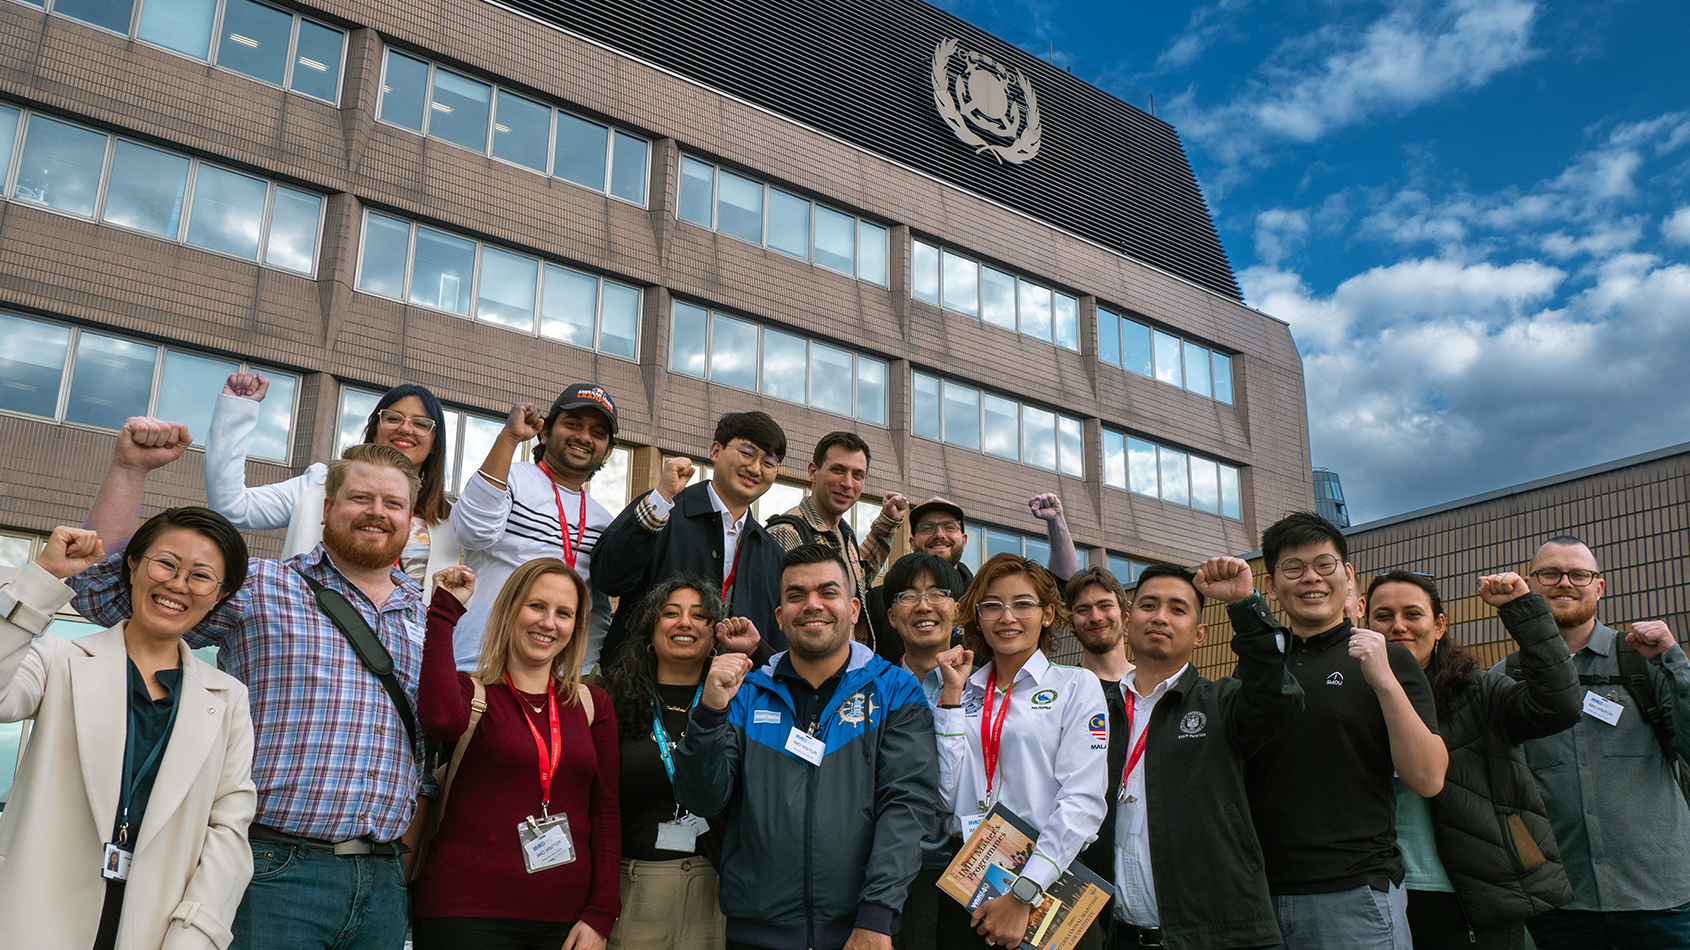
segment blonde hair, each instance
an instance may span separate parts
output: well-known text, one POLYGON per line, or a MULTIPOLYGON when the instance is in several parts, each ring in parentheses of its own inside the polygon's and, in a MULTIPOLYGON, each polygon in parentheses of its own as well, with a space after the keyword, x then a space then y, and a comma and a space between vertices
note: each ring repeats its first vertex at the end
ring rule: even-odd
POLYGON ((563 687, 560 698, 565 705, 576 702, 581 664, 589 640, 591 603, 588 587, 579 574, 558 558, 546 557, 531 560, 518 567, 501 589, 492 606, 485 629, 480 656, 474 679, 486 686, 502 683, 505 677, 513 631, 518 613, 539 579, 549 575, 562 575, 572 582, 577 595, 577 604, 569 641, 553 661, 552 680, 563 687))
POLYGON ((986 561, 958 603, 959 610, 958 623, 964 630, 963 648, 976 652, 977 657, 991 659, 994 655, 980 628, 975 608, 984 598, 987 588, 998 579, 1020 575, 1026 576, 1042 608, 1054 608, 1054 618, 1051 624, 1042 627, 1037 648, 1049 657, 1054 648, 1054 629, 1072 624, 1071 613, 1062 596, 1058 581, 1050 571, 1032 560, 1002 552, 986 561))
POLYGON ((397 470, 406 476, 409 490, 410 506, 414 512, 420 484, 420 478, 413 464, 402 452, 390 446, 371 443, 364 443, 348 447, 339 458, 329 464, 325 484, 325 496, 333 500, 342 488, 352 464, 359 462, 397 470))

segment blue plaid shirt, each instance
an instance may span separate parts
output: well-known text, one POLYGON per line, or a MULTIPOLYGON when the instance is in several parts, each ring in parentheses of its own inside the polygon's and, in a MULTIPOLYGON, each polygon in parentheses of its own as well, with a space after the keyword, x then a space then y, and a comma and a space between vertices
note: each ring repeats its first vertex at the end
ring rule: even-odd
MULTIPOLYGON (((413 817, 417 793, 432 794, 422 740, 410 748, 404 724, 378 679, 366 668, 330 618, 320 610, 296 566, 318 582, 345 595, 392 654, 396 673, 414 704, 420 672, 423 613, 420 587, 396 568, 391 575, 398 588, 381 608, 333 567, 321 545, 285 561, 251 558, 245 586, 184 637, 192 647, 219 646, 218 666, 247 684, 256 739, 252 770, 258 796, 256 822, 287 833, 333 842, 367 835, 381 842, 399 838, 413 817)), ((110 627, 132 613, 129 591, 120 585, 122 551, 67 582, 77 591, 72 606, 90 621, 110 627)))

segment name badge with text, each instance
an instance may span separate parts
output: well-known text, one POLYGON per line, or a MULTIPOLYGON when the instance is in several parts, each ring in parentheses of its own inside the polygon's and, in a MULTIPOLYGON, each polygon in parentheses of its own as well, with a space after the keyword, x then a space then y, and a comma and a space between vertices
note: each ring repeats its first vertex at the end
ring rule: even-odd
POLYGON ((1583 701, 1583 711, 1610 725, 1616 725, 1625 709, 1623 705, 1603 697, 1592 691, 1587 691, 1583 701))
POLYGON ((706 820, 697 816, 687 814, 675 820, 658 823, 655 849, 691 853, 696 851, 696 841, 698 836, 708 831, 709 826, 706 820))
POLYGON ((817 767, 821 764, 826 745, 818 738, 793 727, 785 746, 785 750, 817 767))
POLYGON ((532 873, 573 862, 576 857, 566 816, 559 815, 537 819, 530 817, 518 825, 518 833, 527 872, 532 873))

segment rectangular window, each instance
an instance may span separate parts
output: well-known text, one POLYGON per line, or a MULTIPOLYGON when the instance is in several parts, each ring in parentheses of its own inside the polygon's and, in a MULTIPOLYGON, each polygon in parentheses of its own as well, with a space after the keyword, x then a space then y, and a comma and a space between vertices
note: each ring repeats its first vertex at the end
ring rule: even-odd
MULTIPOLYGON (((298 380, 296 376, 264 369, 263 374, 270 383, 265 400, 261 403, 258 424, 248 440, 248 453, 250 457, 288 462, 289 444, 298 380)), ((217 380, 215 392, 221 392, 223 380, 217 380)), ((215 401, 215 395, 205 400, 209 404, 215 401)))
POLYGON ((912 433, 1047 470, 1084 477, 1082 426, 1080 421, 991 392, 915 372, 912 376, 912 433))
POLYGON ((855 250, 857 222, 853 217, 820 205, 815 205, 815 227, 814 260, 817 264, 848 275, 856 274, 855 250))
POLYGON ((852 381, 853 377, 853 354, 849 351, 814 342, 810 343, 810 405, 847 417, 853 415, 852 381))
POLYGON ((1183 386, 1183 378, 1181 362, 1181 342, 1178 338, 1158 330, 1153 332, 1155 363, 1155 377, 1161 381, 1176 386, 1183 386))
POLYGON ((1052 340, 1052 292, 1048 289, 1026 281, 1019 281, 1019 290, 1020 332, 1048 342, 1052 340))
POLYGON ((1139 577, 1148 565, 1131 559, 1112 554, 1108 556, 1108 569, 1123 586, 1131 587, 1136 584, 1139 577))
POLYGON ((1050 411, 1024 405, 1022 409, 1022 461, 1027 464, 1051 471, 1057 470, 1056 429, 1056 415, 1050 411))
POLYGON ((1227 465, 1219 465, 1219 488, 1221 513, 1224 517, 1242 520, 1240 473, 1238 469, 1227 465))
POLYGON ((946 309, 1070 349, 1078 350, 1077 300, 1037 283, 1023 279, 950 250, 911 239, 911 294, 914 298, 941 305, 946 309))
MULTIPOLYGON (((374 412, 381 394, 343 387, 340 412, 340 423, 336 451, 336 457, 350 446, 362 443, 369 418, 374 412)), ((449 427, 454 431, 456 427, 450 425, 452 414, 448 414, 449 427)))
POLYGON ((1021 457, 1020 436, 1019 404, 1013 400, 986 392, 983 397, 983 449, 987 454, 1018 461, 1021 457))
POLYGON ((125 35, 129 33, 134 0, 56 0, 53 11, 59 15, 77 19, 125 35))
POLYGON ((797 402, 805 402, 809 358, 807 341, 801 337, 771 329, 765 328, 762 337, 763 346, 761 392, 785 400, 797 402))
POLYGON ((144 0, 136 32, 137 38, 200 60, 208 59, 211 40, 211 30, 217 6, 216 0, 144 0))
POLYGON ((603 190, 605 185, 610 130, 605 126, 561 111, 557 113, 553 171, 554 176, 594 190, 603 190))
POLYGON ((265 181, 200 163, 195 179, 187 240, 190 244, 254 261, 258 259, 262 221, 268 187, 265 181))
POLYGON ((1235 519, 1241 519, 1239 471, 1236 467, 1105 429, 1103 435, 1105 470, 1104 483, 1111 487, 1159 498, 1165 502, 1181 505, 1235 519), (1125 464, 1115 459, 1125 443, 1125 464))
POLYGON ((277 86, 284 85, 288 63, 288 54, 294 19, 291 14, 248 0, 226 0, 222 34, 219 42, 218 65, 277 86))
POLYGON ((1127 471, 1125 445, 1125 437, 1120 433, 1105 429, 1102 434, 1103 468, 1103 480, 1106 485, 1123 490, 1127 490, 1127 471))
POLYGON ((1210 352, 1205 348, 1190 341, 1183 341, 1185 386, 1189 390, 1203 396, 1211 396, 1211 379, 1210 352))
POLYGON ((1200 344, 1119 316, 1100 308, 1098 312, 1099 360, 1116 365, 1229 405, 1233 402, 1230 357, 1200 344), (1117 364, 1114 339, 1118 334, 1120 360, 1117 364))
POLYGON ((699 378, 707 375, 711 382, 729 385, 844 416, 884 425, 886 416, 886 363, 793 333, 675 301, 674 305, 670 370, 699 378))
POLYGON ((1058 415, 1058 434, 1059 468, 1061 474, 1077 477, 1084 477, 1084 453, 1083 430, 1080 420, 1058 415))
POLYGON ((886 425, 887 385, 887 363, 878 360, 860 356, 856 360, 856 373, 855 413, 858 418, 879 425, 886 425))
POLYGON ((1131 492, 1153 496, 1160 496, 1159 487, 1156 446, 1152 443, 1137 439, 1127 438, 1128 487, 1131 492))
POLYGON ((265 264, 303 274, 310 274, 313 270, 321 219, 323 200, 320 196, 277 186, 275 190, 271 221, 266 240, 265 264))
POLYGON ((548 264, 545 268, 544 303, 541 315, 541 335, 585 348, 593 347, 599 282, 594 276, 548 264))
POLYGON ((719 173, 717 204, 717 230, 760 246, 763 242, 763 187, 761 183, 721 169, 719 173))
POLYGON ((676 301, 673 308, 671 370, 700 378, 707 376, 709 315, 707 310, 676 301))
POLYGON ((488 124, 492 86, 437 67, 434 73, 427 131, 429 135, 484 153, 488 147, 488 124))
POLYGON ((66 421, 115 430, 121 428, 128 417, 135 415, 137 407, 150 406, 157 348, 147 344, 89 333, 81 333, 77 348, 68 405, 65 414, 66 421))
POLYGON ((1063 294, 1055 294, 1053 300, 1053 328, 1054 342, 1060 347, 1075 351, 1079 351, 1078 304, 1076 299, 1063 294))
POLYGON ((1189 459, 1191 506, 1196 509, 1218 514, 1220 510, 1218 471, 1217 463, 1194 456, 1189 459))
POLYGON ((302 18, 298 23, 295 57, 288 87, 294 91, 332 104, 338 101, 339 83, 346 35, 341 31, 302 18))
POLYGON ((382 91, 377 118, 418 132, 422 132, 426 108, 425 104, 429 67, 427 63, 389 49, 386 53, 382 91))
POLYGON ((646 193, 648 142, 617 130, 614 139, 609 193, 614 197, 642 206, 646 203, 646 193))
POLYGON ((56 417, 64 368, 69 348, 70 330, 65 327, 25 319, 0 312, 0 337, 8 341, 0 351, 0 410, 50 418, 56 417))
POLYGON ((712 213, 715 170, 714 166, 683 155, 681 159, 681 173, 680 192, 677 205, 677 218, 708 228, 713 224, 712 213))
POLYGON ((712 318, 710 357, 710 380, 753 391, 757 390, 759 352, 758 347, 758 326, 747 322, 718 314, 712 318))
POLYGON ((942 290, 944 307, 971 317, 979 317, 979 264, 945 250, 941 252, 943 277, 942 290))
POLYGON ((639 290, 633 287, 605 281, 603 286, 600 330, 598 348, 601 352, 626 358, 632 360, 637 358, 640 296, 639 290))
POLYGON ((82 217, 92 218, 105 160, 108 136, 39 115, 32 115, 26 127, 26 138, 17 176, 15 197, 20 200, 38 204, 82 217))
MULTIPOLYGON (((17 128, 21 113, 16 109, 0 105, 0 160, 5 161, 5 168, 9 170, 17 134, 17 128)), ((0 180, 0 185, 4 184, 4 180, 0 180)))
POLYGON ((492 151, 493 156, 528 168, 542 174, 546 173, 552 111, 548 106, 500 89, 497 96, 492 151))
POLYGON ((1212 352, 1212 361, 1214 392, 1214 400, 1229 405, 1234 403, 1231 358, 1219 352, 1212 352))
POLYGON ((402 300, 404 296, 406 265, 409 253, 411 227, 408 223, 370 212, 366 217, 362 248, 362 258, 358 282, 358 289, 402 300))
POLYGON ((539 261, 486 246, 481 249, 481 265, 478 284, 479 290, 476 309, 477 319, 525 332, 532 332, 535 325, 536 293, 539 261))
POLYGON ((467 316, 469 312, 473 280, 475 252, 474 242, 432 229, 418 226, 416 234, 409 301, 467 316))
POLYGON ((1160 445, 1157 452, 1162 500, 1175 504, 1188 505, 1190 501, 1186 454, 1160 445))
POLYGON ((811 249, 810 228, 810 202, 806 199, 772 188, 768 191, 768 227, 767 244, 770 248, 808 261, 811 249))
POLYGON ((912 376, 912 409, 911 430, 914 435, 940 440, 943 436, 941 417, 940 379, 915 372, 912 376))
POLYGON ((1150 328, 1144 325, 1131 320, 1122 320, 1122 366, 1126 369, 1144 376, 1154 376, 1150 328))
POLYGON ((1048 566, 1050 560, 1051 550, 1048 540, 1037 538, 1027 535, 1022 535, 1023 551, 1022 556, 1043 566, 1048 566))
POLYGON ((174 241, 178 236, 190 163, 190 159, 127 141, 120 140, 116 143, 102 216, 103 221, 174 241))
POLYGON ((992 528, 984 528, 985 540, 985 555, 987 559, 1000 554, 1010 554, 1018 556, 1023 556, 1022 537, 1019 533, 992 528))
POLYGON ((857 220, 858 275, 861 280, 883 287, 889 286, 888 257, 888 230, 866 221, 857 220))
POLYGON ((239 363, 194 355, 170 350, 165 354, 156 412, 159 417, 184 424, 197 445, 203 445, 209 431, 213 407, 228 377, 239 371, 239 363))
POLYGON ((1012 275, 982 265, 981 270, 981 320, 986 323, 1012 330, 1016 330, 1016 278, 1012 275))
POLYGON ((980 391, 945 380, 944 387, 944 440, 948 443, 976 450, 981 449, 980 404, 980 391))
POLYGON ((1118 316, 1108 311, 1099 309, 1097 313, 1098 345, 1099 359, 1109 365, 1121 366, 1121 322, 1118 316))
POLYGON ((918 241, 911 241, 911 293, 915 298, 937 305, 939 301, 939 253, 937 248, 918 241))

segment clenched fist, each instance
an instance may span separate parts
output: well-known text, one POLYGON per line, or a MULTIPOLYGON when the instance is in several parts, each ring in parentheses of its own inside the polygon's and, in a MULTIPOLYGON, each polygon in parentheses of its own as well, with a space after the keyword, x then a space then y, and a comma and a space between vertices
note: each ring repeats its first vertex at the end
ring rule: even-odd
POLYGON ((902 522, 906 517, 911 506, 907 498, 900 493, 890 492, 884 496, 882 514, 895 521, 902 522))
POLYGON ((511 437, 513 441, 520 444, 539 435, 544 425, 544 418, 537 405, 530 403, 516 403, 507 415, 503 432, 511 437))
POLYGON ((754 623, 747 617, 730 617, 716 625, 715 634, 716 642, 722 651, 750 656, 755 651, 760 643, 760 634, 754 623))
POLYGON ((974 653, 958 645, 940 653, 937 658, 943 681, 941 697, 941 705, 954 705, 961 702, 961 693, 972 671, 974 653))
POLYGON ((1499 607, 1530 592, 1527 584, 1521 576, 1513 572, 1506 572, 1501 574, 1482 576, 1479 581, 1478 593, 1485 602, 1494 607, 1499 607))
POLYGON ((1664 652, 1676 642, 1672 633, 1665 623, 1657 620, 1633 621, 1631 632, 1626 635, 1626 639, 1636 647, 1639 654, 1646 658, 1652 658, 1664 652))
POLYGON ((36 560, 37 565, 62 580, 79 574, 107 557, 103 543, 94 530, 63 526, 54 529, 46 543, 43 552, 36 560))
POLYGON ((230 374, 221 393, 248 399, 261 403, 268 391, 269 383, 259 372, 230 374))
POLYGON ((192 438, 184 425, 150 417, 130 417, 117 435, 113 459, 114 466, 145 472, 149 472, 181 458, 192 443, 192 438))
POLYGON ((1349 640, 1348 649, 1350 656, 1360 661, 1364 676, 1369 685, 1377 690, 1396 683, 1395 673, 1390 668, 1387 642, 1383 635, 1363 627, 1355 627, 1349 640))
POLYGON ((707 673, 701 701, 705 706, 718 711, 726 710, 753 666, 753 661, 745 654, 729 652, 717 655, 713 660, 707 673))
POLYGON ((467 604, 473 593, 475 586, 475 576, 473 570, 463 565, 453 565, 438 572, 432 577, 436 590, 444 590, 450 593, 462 604, 467 604))
POLYGON ((1029 499, 1028 504, 1030 512, 1036 517, 1043 521, 1050 522, 1062 517, 1064 510, 1059 496, 1053 493, 1042 493, 1029 499))
POLYGON ((697 472, 690 458, 683 456, 666 459, 660 472, 656 489, 666 502, 672 503, 679 492, 684 489, 697 472))
POLYGON ((1230 606, 1247 599, 1255 593, 1252 570, 1247 562, 1235 557, 1217 557, 1206 560, 1199 565, 1193 585, 1206 597, 1217 599, 1230 606))

